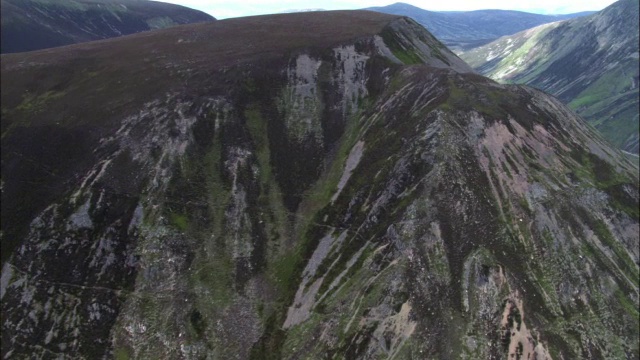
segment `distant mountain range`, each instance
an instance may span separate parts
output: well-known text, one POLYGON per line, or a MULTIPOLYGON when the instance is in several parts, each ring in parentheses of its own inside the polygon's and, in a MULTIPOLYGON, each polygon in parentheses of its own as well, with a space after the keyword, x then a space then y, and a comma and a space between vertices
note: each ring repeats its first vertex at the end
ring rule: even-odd
POLYGON ((1 53, 9 53, 29 51, 89 41, 115 37, 149 30, 170 27, 175 25, 216 20, 213 17, 203 12, 177 5, 153 1, 125 0, 1 0, 1 53))
POLYGON ((451 49, 457 52, 483 45, 503 36, 508 35, 543 24, 592 14, 595 12, 584 12, 562 15, 543 15, 517 11, 499 10, 486 10, 451 12, 428 11, 405 3, 396 3, 382 7, 371 7, 367 10, 371 10, 391 14, 411 17, 422 25, 436 37, 451 49))
POLYGON ((481 73, 501 82, 522 83, 536 87, 555 95, 596 127, 612 143, 626 151, 639 154, 639 44, 639 0, 620 0, 600 12, 587 17, 544 25, 509 36, 462 54, 462 58, 481 73))

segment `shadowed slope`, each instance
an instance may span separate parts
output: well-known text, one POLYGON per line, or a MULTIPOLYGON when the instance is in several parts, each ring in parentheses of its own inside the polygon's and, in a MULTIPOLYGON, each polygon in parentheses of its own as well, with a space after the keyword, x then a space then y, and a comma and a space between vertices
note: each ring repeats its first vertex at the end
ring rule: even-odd
POLYGON ((211 21, 216 19, 205 13, 177 5, 153 1, 117 0, 65 0, 61 1, 39 0, 1 0, 1 19, 2 53, 9 53, 29 51, 125 35, 150 30, 197 22, 211 21))

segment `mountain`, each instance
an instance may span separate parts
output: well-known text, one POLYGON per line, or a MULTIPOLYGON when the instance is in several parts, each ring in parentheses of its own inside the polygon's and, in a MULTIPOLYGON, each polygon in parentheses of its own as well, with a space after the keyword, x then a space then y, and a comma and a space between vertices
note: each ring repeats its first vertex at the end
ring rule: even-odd
POLYGON ((501 39, 463 54, 462 58, 481 73, 498 81, 528 84, 553 94, 595 126, 612 144, 634 154, 639 152, 639 51, 639 0, 620 0, 600 12, 588 17, 544 25, 501 39))
POLYGON ((366 11, 336 11, 250 17, 183 26, 42 51, 1 55, 2 145, 2 270, 2 356, 139 359, 456 358, 487 359, 638 358, 638 168, 605 142, 573 112, 543 92, 521 85, 502 85, 478 75, 417 23, 407 18, 366 11))
POLYGON ((517 11, 499 10, 486 10, 451 12, 439 12, 426 10, 404 3, 397 3, 381 7, 373 7, 366 9, 385 13, 410 17, 422 25, 436 37, 451 49, 457 52, 481 46, 503 36, 508 35, 543 24, 588 15, 594 12, 584 12, 561 15, 543 15, 517 11))
POLYGON ((216 20, 206 13, 177 5, 153 1, 141 0, 1 0, 1 53, 9 53, 30 51, 114 37, 183 24, 216 20))

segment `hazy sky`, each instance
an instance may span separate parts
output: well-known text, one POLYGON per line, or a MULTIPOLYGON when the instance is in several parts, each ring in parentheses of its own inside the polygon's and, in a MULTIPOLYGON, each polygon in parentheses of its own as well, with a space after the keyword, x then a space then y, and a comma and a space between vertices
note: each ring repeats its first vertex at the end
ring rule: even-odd
MULTIPOLYGON (((398 2, 393 0, 345 0, 341 1, 327 0, 246 0, 162 0, 160 1, 179 4, 206 12, 219 19, 235 17, 275 13, 305 9, 322 9, 326 10, 349 9, 358 9, 373 6, 383 6, 398 2)), ((584 11, 598 11, 615 2, 614 0, 522 0, 518 1, 508 0, 473 0, 419 1, 406 0, 402 1, 427 10, 442 11, 460 11, 486 9, 495 9, 516 10, 546 14, 563 14, 584 11)))

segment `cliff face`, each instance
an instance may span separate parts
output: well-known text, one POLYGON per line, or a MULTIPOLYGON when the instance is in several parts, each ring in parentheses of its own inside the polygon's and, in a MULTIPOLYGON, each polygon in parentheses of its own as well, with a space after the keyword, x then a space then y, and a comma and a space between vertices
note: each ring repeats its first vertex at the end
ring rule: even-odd
POLYGON ((587 17, 544 25, 503 38, 465 53, 460 56, 479 72, 498 81, 525 84, 541 89, 556 96, 592 124, 614 145, 626 151, 638 154, 639 148, 638 86, 639 66, 638 58, 639 50, 639 9, 637 0, 620 0, 600 12, 587 17))
POLYGON ((122 358, 343 358, 510 358, 514 356, 615 358, 638 355, 638 171, 557 101, 531 88, 500 85, 477 75, 411 20, 369 12, 329 12, 292 14, 219 21, 71 47, 72 53, 54 51, 2 56, 2 228, 3 263, 2 280, 3 356, 30 354, 93 358, 107 355, 122 358))
POLYGON ((216 20, 208 14, 178 5, 146 0, 69 0, 61 1, 39 0, 1 0, 1 27, 1 53, 10 53, 30 51, 121 36, 149 30, 165 28, 177 25, 216 20))

